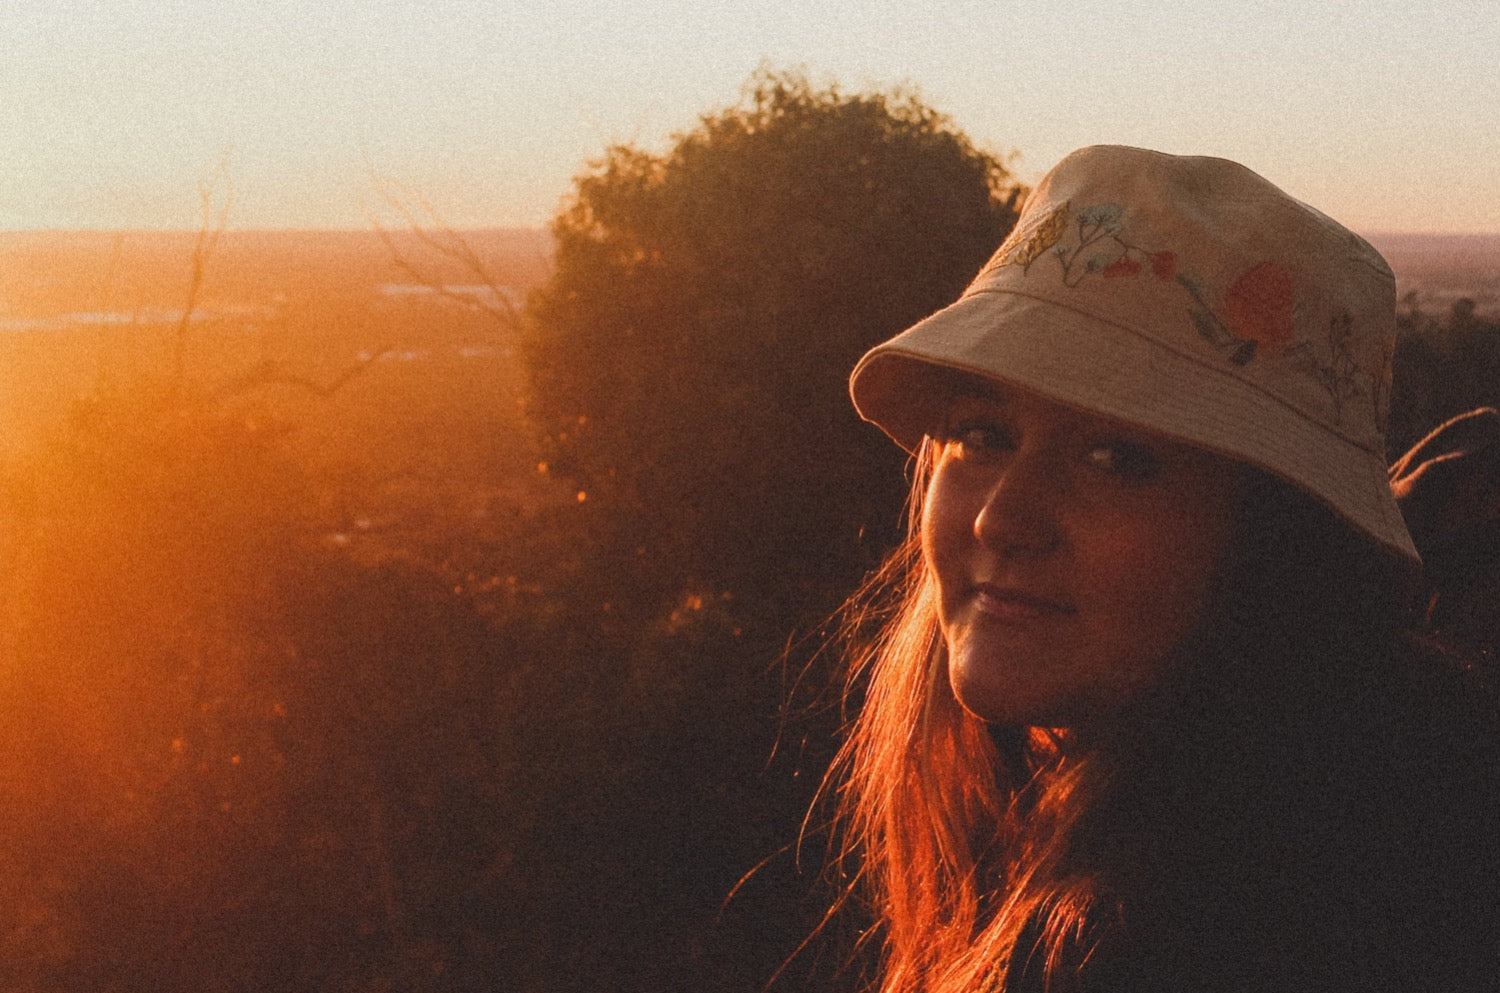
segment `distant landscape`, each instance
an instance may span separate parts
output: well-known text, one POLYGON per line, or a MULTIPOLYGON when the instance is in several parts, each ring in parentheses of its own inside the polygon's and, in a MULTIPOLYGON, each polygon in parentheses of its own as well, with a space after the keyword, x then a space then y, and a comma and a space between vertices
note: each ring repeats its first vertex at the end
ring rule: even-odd
POLYGON ((1413 298, 1425 311, 1436 313, 1445 312, 1456 299, 1467 297, 1475 301, 1475 315, 1489 317, 1500 314, 1500 234, 1474 235, 1408 234, 1371 234, 1366 237, 1388 260, 1396 276, 1398 298, 1413 298))
MULTIPOLYGON (((80 307, 92 309, 179 305, 188 282, 196 231, 110 231, 0 231, 0 316, 53 316, 80 307)), ((408 279, 377 231, 227 231, 214 251, 203 290, 204 302, 264 302, 280 293, 293 300, 311 294, 342 293, 408 279)), ((462 231, 462 240, 497 278, 526 287, 545 275, 549 253, 547 233, 536 229, 489 229, 462 231)), ((393 244, 436 277, 471 281, 474 274, 455 264, 447 264, 410 232, 392 232, 393 244)))
MULTIPOLYGON (((376 231, 233 231, 225 233, 208 262, 188 329, 189 372, 207 381, 229 382, 253 370, 274 367, 282 379, 325 385, 363 361, 371 364, 370 378, 429 379, 410 370, 419 366, 465 370, 445 398, 453 404, 514 401, 508 330, 481 306, 490 290, 470 265, 435 251, 410 232, 395 232, 389 245, 376 231), (445 297, 431 291, 435 285, 451 289, 445 297), (399 377, 381 369, 400 365, 399 377)), ((0 232, 0 452, 20 448, 61 415, 72 395, 112 381, 122 384, 163 364, 173 349, 191 277, 195 232, 0 232)), ((1500 315, 1500 235, 1372 234, 1369 238, 1391 263, 1403 303, 1440 317, 1460 298, 1473 299, 1478 317, 1500 315)), ((464 230, 462 240, 492 284, 517 305, 548 273, 549 237, 537 229, 464 230)), ((287 404, 305 403, 311 390, 280 388, 287 404)), ((443 414, 418 404, 411 414, 442 419, 443 414)))
POLYGON ((462 239, 473 260, 458 261, 402 231, 385 240, 376 231, 228 232, 207 259, 192 313, 184 324, 183 309, 191 291, 195 232, 0 232, 0 453, 24 449, 57 424, 74 398, 88 391, 125 389, 172 369, 180 347, 184 376, 202 390, 251 392, 301 424, 310 403, 319 407, 303 433, 326 455, 355 452, 378 438, 382 447, 403 446, 413 457, 431 448, 429 434, 470 422, 477 406, 514 410, 517 397, 510 328, 493 314, 507 304, 518 305, 547 272, 547 236, 536 230, 465 231, 462 239), (402 412, 397 424, 374 423, 373 398, 380 394, 402 412))
MULTIPOLYGON (((179 308, 189 283, 195 232, 0 231, 0 330, 22 330, 43 320, 102 313, 151 315, 179 308)), ((349 300, 379 288, 412 282, 412 274, 398 263, 378 231, 229 231, 220 240, 207 271, 199 305, 210 315, 266 318, 274 308, 317 298, 349 300)), ((1500 234, 1468 235, 1373 233, 1365 235, 1393 266, 1400 295, 1415 291, 1422 303, 1442 303, 1463 295, 1475 300, 1480 314, 1500 311, 1500 234)), ((544 279, 549 268, 549 235, 540 229, 488 229, 460 231, 461 238, 497 282, 522 293, 544 279)), ((408 231, 391 234, 397 248, 429 277, 459 284, 475 279, 473 271, 434 252, 408 231)))

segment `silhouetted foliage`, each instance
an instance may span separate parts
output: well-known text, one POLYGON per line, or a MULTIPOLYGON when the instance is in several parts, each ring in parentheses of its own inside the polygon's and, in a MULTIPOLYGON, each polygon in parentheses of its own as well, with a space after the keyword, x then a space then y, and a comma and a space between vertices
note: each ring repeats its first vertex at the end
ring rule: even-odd
MULTIPOLYGON (((809 661, 802 651, 783 658, 792 631, 812 628, 899 534, 905 492, 898 451, 850 410, 844 381, 862 351, 954 298, 1013 225, 1019 192, 1003 167, 913 95, 817 89, 802 76, 763 70, 752 76, 741 104, 705 117, 663 154, 617 145, 583 175, 554 223, 554 274, 529 301, 523 340, 533 416, 551 475, 572 481, 580 495, 574 535, 586 548, 572 592, 574 637, 597 631, 588 671, 577 676, 590 699, 614 701, 571 745, 572 762, 617 770, 613 783, 586 787, 580 804, 555 810, 554 844, 541 861, 591 867, 560 887, 590 894, 591 919, 566 910, 547 934, 572 951, 553 968, 546 988, 745 989, 762 986, 817 924, 827 893, 816 884, 822 861, 813 841, 804 875, 790 848, 833 746, 835 715, 813 711, 788 720, 786 676, 809 661), (735 883, 766 859, 726 904, 735 883), (571 941, 565 920, 583 929, 571 941)), ((836 988, 815 954, 785 975, 780 988, 836 988)))
POLYGON ((574 477, 597 510, 600 545, 613 549, 643 598, 673 597, 688 583, 740 593, 780 588, 805 599, 805 583, 844 585, 862 566, 858 533, 869 527, 876 550, 894 536, 903 487, 893 450, 874 430, 859 425, 846 399, 845 378, 861 351, 953 299, 1013 225, 1019 192, 999 159, 978 149, 945 118, 911 94, 819 90, 801 75, 761 70, 751 78, 741 104, 705 117, 663 154, 617 145, 577 180, 572 196, 554 222, 555 274, 531 302, 526 345, 534 418, 545 432, 554 469, 574 477))
MULTIPOLYGON (((1019 194, 1003 165, 913 95, 817 89, 798 75, 759 71, 738 106, 706 116, 661 154, 619 144, 584 173, 553 224, 553 276, 529 299, 523 341, 531 413, 550 473, 579 489, 575 535, 587 546, 574 589, 574 631, 599 631, 586 682, 591 698, 616 700, 573 748, 619 770, 617 790, 588 790, 588 821, 563 808, 547 862, 573 857, 593 868, 575 882, 599 894, 571 959, 552 971, 549 990, 566 974, 611 989, 746 989, 764 984, 815 926, 827 894, 818 887, 816 840, 804 875, 789 850, 835 738, 831 713, 784 719, 789 692, 778 667, 791 632, 816 624, 900 532, 904 488, 897 451, 850 411, 844 380, 861 352, 954 298, 1013 226, 1019 194), (769 858, 721 909, 735 881, 769 858)), ((783 978, 782 989, 832 989, 829 972, 812 956, 783 978)), ((783 663, 794 672, 808 657, 794 651, 783 663)))
POLYGON ((1414 295, 1408 294, 1397 311, 1398 333, 1393 372, 1393 391, 1387 455, 1392 461, 1434 427, 1459 413, 1479 407, 1500 405, 1500 320, 1477 314, 1474 300, 1463 296, 1454 301, 1443 319, 1427 314, 1418 305, 1414 295))

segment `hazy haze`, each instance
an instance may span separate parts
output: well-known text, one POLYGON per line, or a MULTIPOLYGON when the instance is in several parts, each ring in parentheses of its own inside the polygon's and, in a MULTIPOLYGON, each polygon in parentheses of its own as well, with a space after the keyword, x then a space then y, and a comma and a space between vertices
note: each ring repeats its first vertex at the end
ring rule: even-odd
POLYGON ((363 0, 191 3, 184 0, 9 0, 0 11, 6 57, 0 64, 0 228, 189 228, 198 225, 197 188, 229 147, 237 194, 230 224, 240 227, 366 227, 379 199, 370 196, 369 169, 421 191, 458 227, 543 224, 581 166, 611 141, 638 140, 655 147, 706 111, 732 102, 749 72, 764 59, 856 87, 910 82, 987 147, 1018 151, 1017 172, 1033 180, 1064 152, 1083 143, 1117 142, 1235 157, 1361 231, 1500 232, 1500 6, 1484 0, 1323 2, 1306 9, 1265 3, 1030 2, 985 0, 699 3, 653 0, 624 4, 363 0))

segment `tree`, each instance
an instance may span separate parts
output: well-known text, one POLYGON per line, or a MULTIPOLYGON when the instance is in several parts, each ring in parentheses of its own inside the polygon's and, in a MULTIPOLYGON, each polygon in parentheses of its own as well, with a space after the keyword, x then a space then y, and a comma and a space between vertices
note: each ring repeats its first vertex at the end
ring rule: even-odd
POLYGON ((904 489, 896 450, 852 413, 844 379, 862 351, 953 299, 1014 224, 1020 190, 998 158, 979 149, 945 117, 906 91, 847 94, 835 86, 815 88, 803 75, 762 69, 751 76, 740 104, 704 117, 661 155, 630 145, 613 146, 581 176, 554 222, 555 274, 529 303, 524 343, 535 420, 544 435, 552 469, 576 479, 592 521, 605 575, 631 575, 642 598, 780 590, 805 600, 809 585, 842 588, 899 530, 904 489))

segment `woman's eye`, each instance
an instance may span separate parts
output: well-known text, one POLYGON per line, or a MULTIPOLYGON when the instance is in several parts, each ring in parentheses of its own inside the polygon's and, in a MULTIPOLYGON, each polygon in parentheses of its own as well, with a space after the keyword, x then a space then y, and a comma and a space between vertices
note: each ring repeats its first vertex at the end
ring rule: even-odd
POLYGON ((947 431, 947 440, 961 458, 985 458, 1009 450, 1013 445, 1010 432, 1003 426, 992 421, 963 423, 947 431))
POLYGON ((1100 470, 1130 480, 1144 480, 1154 477, 1161 467, 1157 459, 1146 447, 1136 443, 1122 440, 1108 440, 1096 444, 1089 449, 1086 457, 1090 464, 1100 470))

